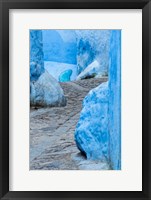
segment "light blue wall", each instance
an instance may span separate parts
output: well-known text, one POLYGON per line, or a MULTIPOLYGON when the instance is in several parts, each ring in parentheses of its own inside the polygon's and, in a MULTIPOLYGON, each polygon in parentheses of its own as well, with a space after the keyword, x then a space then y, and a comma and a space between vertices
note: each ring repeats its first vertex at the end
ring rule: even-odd
POLYGON ((43 42, 42 31, 40 30, 30 30, 30 79, 31 81, 36 80, 40 77, 40 75, 46 70, 44 70, 43 53, 43 42))
POLYGON ((71 30, 44 30, 42 31, 43 35, 43 45, 44 57, 44 61, 51 61, 63 63, 76 64, 76 56, 77 52, 76 45, 76 41, 75 32, 71 30))
POLYGON ((114 30, 116 31, 112 31, 112 33, 110 43, 110 56, 109 75, 109 130, 110 138, 109 145, 110 159, 111 165, 114 169, 118 170, 121 169, 121 31, 119 30, 120 31, 114 30))

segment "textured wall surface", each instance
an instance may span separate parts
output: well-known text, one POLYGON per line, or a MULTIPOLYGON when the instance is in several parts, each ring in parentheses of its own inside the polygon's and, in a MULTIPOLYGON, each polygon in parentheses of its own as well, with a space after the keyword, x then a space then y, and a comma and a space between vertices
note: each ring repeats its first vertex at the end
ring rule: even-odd
MULTIPOLYGON (((34 30, 30 32, 30 68, 31 80, 37 80, 40 75, 44 72, 44 62, 51 62, 56 63, 56 68, 58 63, 64 63, 62 66, 58 64, 60 67, 60 72, 61 74, 64 70, 65 63, 68 64, 72 64, 71 68, 75 67, 75 70, 71 69, 73 71, 77 71, 77 74, 73 73, 72 80, 75 80, 77 75, 81 73, 82 71, 85 75, 83 76, 89 76, 94 74, 103 76, 108 74, 109 60, 109 50, 111 30, 34 30), (93 63, 98 63, 94 66, 93 63), (88 69, 85 71, 86 67, 88 69), (91 66, 92 66, 93 65, 93 70, 91 66), (74 74, 74 79, 73 77, 74 74)), ((53 71, 50 66, 48 71, 52 76, 53 71), (50 73, 50 69, 52 72, 50 73)))
POLYGON ((112 33, 110 43, 110 56, 109 75, 109 122, 110 142, 109 150, 110 152, 110 159, 112 168, 117 170, 121 168, 121 31, 112 31, 112 33))
MULTIPOLYGON (((44 71, 44 66, 43 62, 45 63, 51 62, 56 63, 56 68, 58 63, 64 63, 64 65, 60 65, 60 74, 67 69, 62 68, 67 64, 72 64, 71 68, 75 67, 77 69, 70 69, 73 71, 77 71, 77 75, 74 73, 72 75, 72 80, 76 79, 75 75, 77 76, 79 74, 84 71, 85 76, 93 76, 95 70, 95 75, 99 75, 103 76, 108 74, 109 60, 109 42, 111 31, 109 30, 33 30, 30 34, 31 39, 30 58, 31 79, 36 80, 44 71), (92 63, 98 63, 97 66, 93 66, 93 70, 89 66, 92 66, 92 63), (84 70, 89 67, 89 72, 84 70)), ((51 75, 55 73, 51 69, 52 67, 50 66, 48 71, 51 75)), ((56 74, 57 77, 59 76, 56 74)))
POLYGON ((42 31, 40 30, 31 30, 30 33, 30 80, 32 80, 30 81, 37 80, 44 71, 44 66, 43 43, 42 31))
POLYGON ((77 60, 78 70, 78 74, 80 73, 89 65, 94 61, 97 60, 100 65, 100 74, 102 75, 106 75, 108 74, 109 58, 109 52, 110 38, 111 30, 76 30, 77 40, 77 60))
POLYGON ((111 168, 115 170, 121 170, 121 31, 116 30, 111 32, 109 41, 110 43, 109 56, 108 60, 109 64, 109 84, 105 83, 102 84, 96 88, 91 90, 85 98, 83 102, 83 108, 81 112, 80 118, 75 131, 75 139, 78 149, 86 155, 88 159, 98 159, 103 160, 105 157, 109 161, 111 168))

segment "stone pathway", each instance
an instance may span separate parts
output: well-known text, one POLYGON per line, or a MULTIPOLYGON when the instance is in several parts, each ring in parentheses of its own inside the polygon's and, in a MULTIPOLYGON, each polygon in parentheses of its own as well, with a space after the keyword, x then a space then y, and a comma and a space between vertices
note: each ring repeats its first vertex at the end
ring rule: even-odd
POLYGON ((82 80, 73 82, 60 83, 65 95, 67 99, 67 105, 64 107, 58 107, 37 109, 31 109, 30 116, 30 169, 33 170, 101 170, 101 169, 105 170, 109 169, 108 163, 104 162, 87 160, 79 151, 76 146, 74 139, 74 133, 76 125, 79 119, 81 108, 82 110, 82 101, 83 99, 91 89, 96 87, 102 82, 106 81, 106 79, 86 79, 82 80))

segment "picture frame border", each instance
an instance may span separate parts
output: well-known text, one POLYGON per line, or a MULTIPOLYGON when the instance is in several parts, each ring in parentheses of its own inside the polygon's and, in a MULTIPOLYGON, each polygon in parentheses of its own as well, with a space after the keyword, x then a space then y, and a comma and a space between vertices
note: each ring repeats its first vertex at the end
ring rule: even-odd
POLYGON ((151 199, 151 175, 150 171, 151 161, 151 125, 150 121, 151 113, 151 55, 150 57, 151 49, 151 0, 80 0, 18 0, 0 0, 0 44, 2 44, 0 47, 0 107, 0 175, 0 199, 25 199, 42 199, 76 199, 81 200, 85 198, 94 200, 98 198, 102 200, 104 199, 109 200, 116 198, 127 200, 133 199, 137 199, 142 200, 151 199), (54 191, 25 191, 21 192, 13 191, 9 191, 9 9, 142 9, 142 126, 142 171, 142 191, 95 191, 54 191))

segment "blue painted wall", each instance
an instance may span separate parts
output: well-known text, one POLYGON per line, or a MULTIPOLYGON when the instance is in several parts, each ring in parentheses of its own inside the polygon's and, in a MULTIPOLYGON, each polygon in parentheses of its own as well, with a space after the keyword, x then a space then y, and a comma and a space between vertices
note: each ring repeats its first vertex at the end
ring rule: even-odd
POLYGON ((117 170, 121 169, 121 31, 114 30, 112 33, 110 43, 110 55, 109 74, 109 132, 110 136, 109 147, 110 160, 112 168, 117 170))
POLYGON ((79 121, 76 127, 75 134, 75 139, 77 146, 81 152, 85 153, 88 159, 98 159, 102 160, 105 158, 110 161, 111 166, 113 170, 121 170, 121 31, 117 30, 113 30, 111 33, 109 43, 110 41, 109 58, 109 79, 108 84, 104 83, 96 88, 91 90, 85 98, 83 102, 83 107, 81 112, 79 121))
POLYGON ((76 39, 75 32, 71 30, 43 30, 43 45, 44 57, 44 61, 51 61, 63 63, 76 64, 76 58, 77 52, 76 43, 76 39))
POLYGON ((44 63, 43 46, 43 42, 42 31, 40 30, 30 30, 30 81, 34 81, 37 80, 40 76, 45 70, 44 69, 44 63))
POLYGON ((75 30, 77 37, 77 60, 78 70, 78 74, 82 72, 85 68, 94 61, 95 61, 96 59, 100 66, 100 74, 103 75, 108 75, 109 59, 109 51, 110 41, 110 37, 112 30, 75 30))

